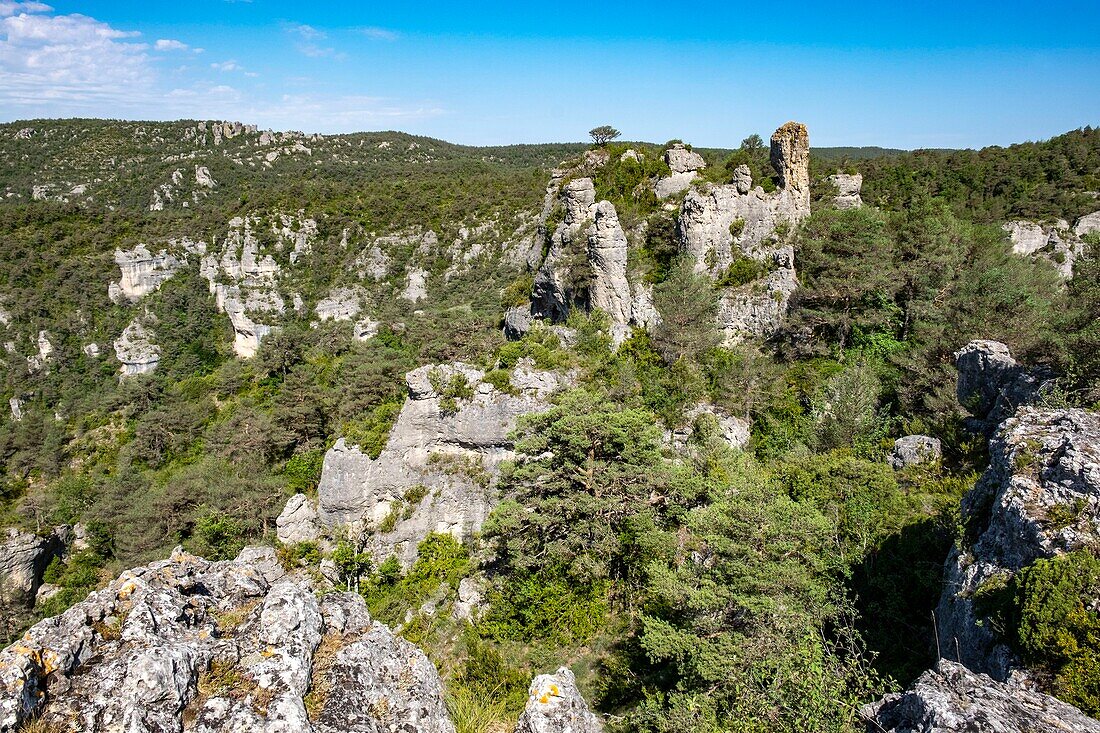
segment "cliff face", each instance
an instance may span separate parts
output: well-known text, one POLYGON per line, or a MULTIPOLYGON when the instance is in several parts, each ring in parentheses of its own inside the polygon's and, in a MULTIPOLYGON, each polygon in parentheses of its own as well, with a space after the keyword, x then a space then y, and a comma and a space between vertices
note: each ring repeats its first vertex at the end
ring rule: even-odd
MULTIPOLYGON (((417 544, 434 531, 464 539, 477 532, 495 504, 494 485, 500 462, 514 457, 511 434, 520 415, 547 410, 549 395, 568 382, 564 377, 520 363, 512 372, 509 392, 482 381, 483 372, 463 363, 421 367, 405 376, 409 395, 380 455, 375 459, 342 439, 326 454, 318 491, 318 530, 352 528, 380 563, 393 553, 407 566, 415 560, 417 544), (467 390, 467 397, 449 397, 450 392, 467 390), (463 387, 455 390, 456 379, 463 387)), ((308 539, 309 509, 302 510, 301 500, 292 499, 293 509, 282 521, 286 527, 279 536, 287 541, 308 539), (290 517, 306 511, 297 521, 290 517)))

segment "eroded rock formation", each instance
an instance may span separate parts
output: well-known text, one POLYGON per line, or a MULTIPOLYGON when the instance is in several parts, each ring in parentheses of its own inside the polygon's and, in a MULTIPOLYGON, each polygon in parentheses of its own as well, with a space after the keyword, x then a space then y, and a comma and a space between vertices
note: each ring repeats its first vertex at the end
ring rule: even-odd
POLYGON ((905 692, 890 695, 877 703, 864 707, 861 712, 868 724, 867 733, 977 733, 983 731, 1004 733, 1100 733, 1100 722, 1088 717, 1076 708, 1047 695, 1014 685, 996 681, 985 675, 975 673, 958 664, 941 660, 935 668, 926 672, 905 692))
POLYGON ((394 553, 407 566, 415 559, 417 544, 431 532, 445 532, 462 539, 479 530, 495 502, 491 489, 500 463, 514 456, 510 435, 519 416, 548 408, 547 397, 563 383, 563 378, 551 372, 538 371, 523 362, 512 371, 510 391, 505 392, 481 380, 485 373, 466 364, 454 364, 421 367, 406 376, 409 395, 380 455, 375 459, 341 438, 326 455, 318 491, 320 521, 327 528, 351 527, 370 534, 365 546, 380 561, 394 553))
POLYGON ((153 342, 154 334, 145 327, 139 318, 135 318, 127 326, 119 337, 113 344, 115 353, 120 365, 120 371, 123 378, 152 372, 159 362, 160 354, 160 347, 153 342))
POLYGON ((941 441, 937 438, 924 435, 907 435, 896 440, 887 461, 896 470, 900 470, 910 466, 938 462, 942 457, 942 450, 941 441))
POLYGON ((1016 663, 1010 650, 995 634, 975 609, 974 593, 986 583, 1002 582, 1034 561, 1100 542, 1100 414, 1078 409, 1040 409, 1025 406, 1000 426, 990 443, 990 464, 978 483, 962 500, 962 517, 968 529, 968 545, 954 547, 946 563, 944 591, 937 613, 942 656, 1003 681, 1016 663))
POLYGON ((297 733, 373 733, 390 730, 452 733, 438 673, 423 652, 371 619, 362 597, 349 593, 330 593, 317 597, 309 579, 286 574, 271 548, 246 548, 235 561, 211 562, 176 551, 170 559, 131 570, 60 615, 35 624, 19 642, 0 653, 0 732, 12 733, 33 719, 50 731, 101 733, 121 731, 293 731, 297 733))
POLYGON ((54 558, 63 554, 71 539, 72 534, 71 527, 63 526, 55 529, 51 534, 44 536, 11 528, 7 530, 3 543, 0 547, 0 593, 7 601, 24 605, 33 605, 38 590, 42 583, 44 572, 54 558))
POLYGON ((705 168, 706 164, 701 155, 690 150, 681 143, 675 143, 665 151, 664 158, 671 172, 671 176, 658 180, 655 191, 658 198, 664 199, 688 189, 695 179, 699 171, 705 168))
POLYGON ((839 173, 828 176, 827 180, 838 191, 834 199, 834 205, 840 209, 860 208, 863 204, 861 194, 863 178, 861 174, 850 174, 839 173))
POLYGON ((1074 264, 1083 252, 1085 246, 1077 234, 1070 231, 1068 223, 1061 221, 1046 225, 1024 220, 1014 220, 1004 224, 1003 228, 1009 236, 1014 253, 1031 257, 1040 257, 1050 262, 1065 279, 1073 276, 1074 264))
POLYGON ((1026 368, 1013 358, 1007 345, 991 340, 974 340, 955 353, 956 367, 958 371, 957 396, 960 403, 974 416, 970 426, 981 432, 990 433, 1020 406, 1032 402, 1051 384, 1052 376, 1047 370, 1026 368))

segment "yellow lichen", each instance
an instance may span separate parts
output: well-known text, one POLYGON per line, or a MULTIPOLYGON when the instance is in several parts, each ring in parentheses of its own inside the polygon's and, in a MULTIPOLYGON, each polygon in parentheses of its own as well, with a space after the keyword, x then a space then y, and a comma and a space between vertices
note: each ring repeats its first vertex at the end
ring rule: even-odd
POLYGON ((554 697, 560 696, 559 688, 555 684, 551 684, 550 689, 551 695, 556 696, 554 697))
POLYGON ((543 704, 547 704, 549 701, 549 696, 548 696, 544 694, 539 698, 539 702, 543 704))

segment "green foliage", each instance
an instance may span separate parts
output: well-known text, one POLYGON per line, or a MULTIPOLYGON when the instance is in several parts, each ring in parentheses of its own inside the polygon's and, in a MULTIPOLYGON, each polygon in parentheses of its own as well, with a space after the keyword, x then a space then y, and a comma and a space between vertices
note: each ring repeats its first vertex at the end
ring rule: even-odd
POLYGON ((1053 676, 1051 686, 1055 695, 1094 716, 1100 713, 1100 615, 1095 608, 1100 595, 1100 561, 1090 550, 1080 550, 1049 559, 1040 559, 1022 571, 1018 579, 1016 597, 1018 620, 1016 639, 1029 664, 1041 667, 1053 676))
POLYGON ((211 560, 227 560, 236 557, 245 544, 244 529, 243 525, 233 517, 211 511, 208 511, 201 515, 196 523, 193 541, 199 554, 211 560))
POLYGON ((606 580, 579 584, 558 570, 549 568, 528 574, 514 574, 509 576, 501 587, 490 593, 488 611, 478 625, 479 633, 498 641, 520 641, 547 640, 556 644, 586 643, 603 626, 609 607, 609 585, 606 580))
POLYGON ((774 271, 776 267, 772 261, 761 261, 739 253, 717 280, 716 285, 723 287, 738 287, 754 281, 774 271))
POLYGON ((654 288, 654 304, 661 316, 661 322, 652 335, 654 345, 669 364, 684 359, 694 362, 703 353, 719 344, 719 337, 715 323, 717 315, 717 302, 708 279, 694 272, 694 261, 685 255, 676 260, 666 279, 654 288))
POLYGON ((400 413, 403 403, 393 402, 386 402, 379 405, 356 422, 346 425, 344 429, 344 437, 351 444, 360 446, 364 451, 373 458, 377 458, 385 447, 391 429, 400 413))
POLYGON ((280 472, 287 479, 287 488, 295 493, 304 493, 308 495, 314 495, 318 484, 320 480, 324 457, 324 452, 318 448, 291 456, 280 472))
POLYGON ((401 576, 400 565, 395 557, 390 558, 380 566, 363 591, 372 614, 391 625, 403 622, 405 611, 417 609, 443 585, 453 593, 457 588, 460 580, 468 574, 470 567, 470 557, 467 549, 450 535, 433 533, 417 545, 417 559, 406 575, 401 576))

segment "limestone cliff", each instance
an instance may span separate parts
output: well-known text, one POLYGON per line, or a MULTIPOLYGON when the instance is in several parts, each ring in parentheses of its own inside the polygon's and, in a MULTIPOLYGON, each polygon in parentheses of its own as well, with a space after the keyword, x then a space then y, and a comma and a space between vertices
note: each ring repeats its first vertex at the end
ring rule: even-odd
POLYGON ((494 505, 493 485, 500 462, 514 457, 511 435, 519 416, 548 408, 548 396, 564 382, 562 377, 521 364, 512 372, 509 392, 482 381, 484 372, 462 363, 422 367, 407 374, 408 397, 380 455, 375 459, 342 439, 326 454, 318 492, 318 514, 320 525, 331 530, 351 526, 358 534, 366 536, 365 546, 380 562, 393 553, 407 566, 415 559, 417 544, 432 532, 447 532, 461 540, 478 531, 494 505))

